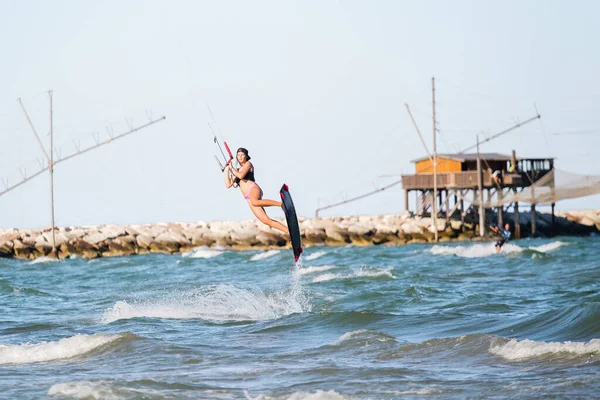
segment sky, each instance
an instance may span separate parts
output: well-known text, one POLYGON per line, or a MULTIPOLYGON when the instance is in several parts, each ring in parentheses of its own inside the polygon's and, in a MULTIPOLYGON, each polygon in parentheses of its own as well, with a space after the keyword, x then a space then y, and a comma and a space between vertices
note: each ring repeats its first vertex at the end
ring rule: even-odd
MULTIPOLYGON (((66 1, 0 0, 0 47, 3 56, 0 71, 0 192, 40 170, 47 161, 16 99, 20 98, 47 152, 49 148, 51 90, 55 158, 61 158, 165 115, 166 120, 56 165, 54 177, 55 224, 61 226, 254 219, 239 190, 226 189, 213 155, 218 154, 209 122, 232 148, 247 147, 265 198, 278 199, 281 184, 288 184, 299 216, 314 217, 316 209, 379 189, 414 171, 414 160, 427 154, 404 107, 408 104, 430 150, 433 146, 432 81, 435 77, 437 148, 440 153, 456 152, 532 117, 539 111, 542 118, 482 145, 481 152, 517 153, 520 157, 555 157, 557 168, 576 173, 600 175, 597 153, 600 148, 600 52, 594 51, 600 32, 600 3, 591 1, 316 1, 66 1)), ((38 228, 50 226, 50 180, 47 172, 0 196, 0 228, 38 228)), ((399 185, 364 199, 321 211, 319 216, 395 214, 405 210, 403 189, 399 185)), ((600 208, 600 195, 559 202, 558 210, 600 208)), ((266 209, 273 218, 283 218, 281 209, 266 209)))

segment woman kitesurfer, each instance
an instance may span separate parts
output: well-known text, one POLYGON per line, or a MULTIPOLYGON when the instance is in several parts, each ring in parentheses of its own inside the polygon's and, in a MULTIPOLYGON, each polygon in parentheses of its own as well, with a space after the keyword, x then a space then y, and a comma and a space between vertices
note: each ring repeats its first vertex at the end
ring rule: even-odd
POLYGON ((262 199, 263 194, 262 190, 255 181, 254 172, 254 167, 250 161, 250 157, 246 148, 239 148, 236 154, 236 158, 240 165, 239 169, 234 168, 232 163, 228 163, 224 169, 225 175, 225 184, 228 189, 237 184, 248 203, 253 214, 263 223, 273 228, 289 234, 288 228, 281 223, 268 217, 263 207, 270 207, 272 206, 281 207, 282 203, 278 201, 266 199, 262 199))

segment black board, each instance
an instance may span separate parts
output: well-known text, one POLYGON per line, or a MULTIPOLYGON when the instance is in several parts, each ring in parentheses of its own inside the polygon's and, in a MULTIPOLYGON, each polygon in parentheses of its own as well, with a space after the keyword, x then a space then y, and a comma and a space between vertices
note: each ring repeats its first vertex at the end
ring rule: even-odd
POLYGON ((301 237, 298 221, 293 201, 287 185, 284 183, 280 191, 280 195, 282 200, 282 207, 284 211, 290 235, 294 257, 296 262, 297 262, 302 252, 301 237))

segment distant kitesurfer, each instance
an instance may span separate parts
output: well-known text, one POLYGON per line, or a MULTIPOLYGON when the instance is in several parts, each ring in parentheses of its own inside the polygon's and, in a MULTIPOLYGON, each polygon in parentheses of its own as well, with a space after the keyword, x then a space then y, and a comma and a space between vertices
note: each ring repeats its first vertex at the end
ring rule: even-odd
POLYGON ((495 247, 497 253, 499 253, 503 245, 509 240, 511 235, 510 226, 507 222, 504 227, 504 229, 493 226, 490 226, 491 229, 499 235, 500 235, 500 239, 496 242, 495 247))
POLYGON ((268 217, 263 207, 281 207, 282 203, 278 201, 266 199, 262 199, 263 191, 255 181, 253 164, 250 161, 250 157, 246 148, 239 148, 236 154, 236 158, 240 165, 239 169, 234 168, 231 162, 225 166, 225 184, 228 189, 237 184, 248 203, 253 214, 263 223, 273 228, 289 234, 288 228, 281 223, 268 217))

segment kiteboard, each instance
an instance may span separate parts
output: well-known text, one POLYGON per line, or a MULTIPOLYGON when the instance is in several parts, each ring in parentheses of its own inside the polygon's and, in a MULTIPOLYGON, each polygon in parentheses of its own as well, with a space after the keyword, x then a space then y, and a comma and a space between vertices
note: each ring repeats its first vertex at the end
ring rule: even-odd
POLYGON ((293 202, 287 185, 284 183, 280 191, 280 195, 282 200, 282 206, 286 219, 291 241, 295 262, 297 262, 302 252, 301 238, 298 220, 293 202))

